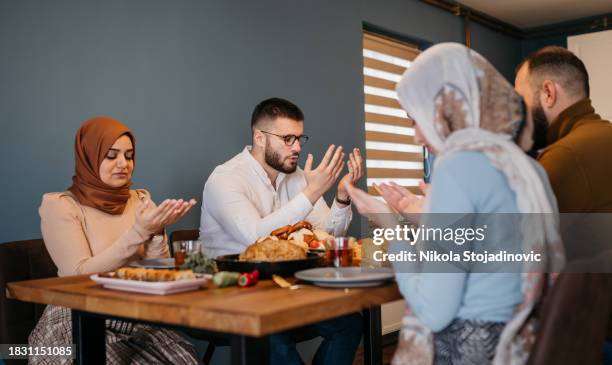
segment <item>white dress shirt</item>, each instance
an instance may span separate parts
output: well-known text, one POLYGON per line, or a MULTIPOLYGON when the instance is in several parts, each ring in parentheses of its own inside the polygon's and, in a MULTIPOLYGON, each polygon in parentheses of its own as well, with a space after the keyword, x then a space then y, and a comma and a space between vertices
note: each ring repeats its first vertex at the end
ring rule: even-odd
POLYGON ((200 226, 200 238, 203 242, 205 253, 212 258, 221 255, 241 253, 249 245, 255 242, 257 238, 270 234, 273 230, 305 219, 312 223, 315 228, 322 229, 335 236, 344 236, 352 218, 351 206, 340 208, 335 200, 330 209, 322 197, 313 206, 303 191, 307 184, 302 170, 298 167, 294 173, 289 174, 279 173, 275 189, 262 166, 250 153, 249 145, 243 151, 227 162, 215 168, 206 183, 203 192, 200 226))

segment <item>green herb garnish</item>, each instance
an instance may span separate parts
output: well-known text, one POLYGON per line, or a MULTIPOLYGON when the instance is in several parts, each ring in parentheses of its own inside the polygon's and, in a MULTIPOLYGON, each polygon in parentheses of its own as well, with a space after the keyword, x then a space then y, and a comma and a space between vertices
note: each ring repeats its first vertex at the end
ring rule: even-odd
POLYGON ((207 256, 200 252, 193 252, 188 254, 183 265, 181 265, 181 269, 191 269, 194 273, 213 274, 217 271, 217 267, 215 261, 211 258, 207 256))

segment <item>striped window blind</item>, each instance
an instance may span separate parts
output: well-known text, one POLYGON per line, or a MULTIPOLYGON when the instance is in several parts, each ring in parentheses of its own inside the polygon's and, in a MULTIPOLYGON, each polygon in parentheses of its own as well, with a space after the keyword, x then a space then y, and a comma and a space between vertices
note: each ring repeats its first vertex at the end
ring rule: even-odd
POLYGON ((414 131, 413 124, 399 104, 395 88, 402 75, 419 52, 418 47, 384 37, 364 32, 363 41, 363 69, 365 104, 366 158, 366 168, 368 192, 374 195, 379 195, 371 184, 392 181, 398 184, 407 187, 415 193, 419 193, 418 184, 423 177, 423 147, 414 143, 414 131))

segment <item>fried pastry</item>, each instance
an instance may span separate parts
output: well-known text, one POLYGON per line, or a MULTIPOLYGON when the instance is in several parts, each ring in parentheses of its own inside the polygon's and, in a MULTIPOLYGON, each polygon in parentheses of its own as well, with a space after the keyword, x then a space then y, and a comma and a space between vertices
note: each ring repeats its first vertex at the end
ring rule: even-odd
POLYGON ((115 270, 115 276, 120 279, 156 282, 170 281, 194 279, 195 275, 192 270, 173 270, 155 269, 137 268, 123 267, 115 270))

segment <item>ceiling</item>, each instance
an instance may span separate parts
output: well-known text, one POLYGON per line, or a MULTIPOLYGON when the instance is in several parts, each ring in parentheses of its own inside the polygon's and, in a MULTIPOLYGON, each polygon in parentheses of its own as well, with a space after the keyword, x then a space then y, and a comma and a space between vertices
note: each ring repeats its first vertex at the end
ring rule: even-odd
POLYGON ((612 0, 583 0, 581 1, 571 0, 465 0, 457 0, 462 4, 522 29, 546 25, 608 13, 612 13, 612 0))

